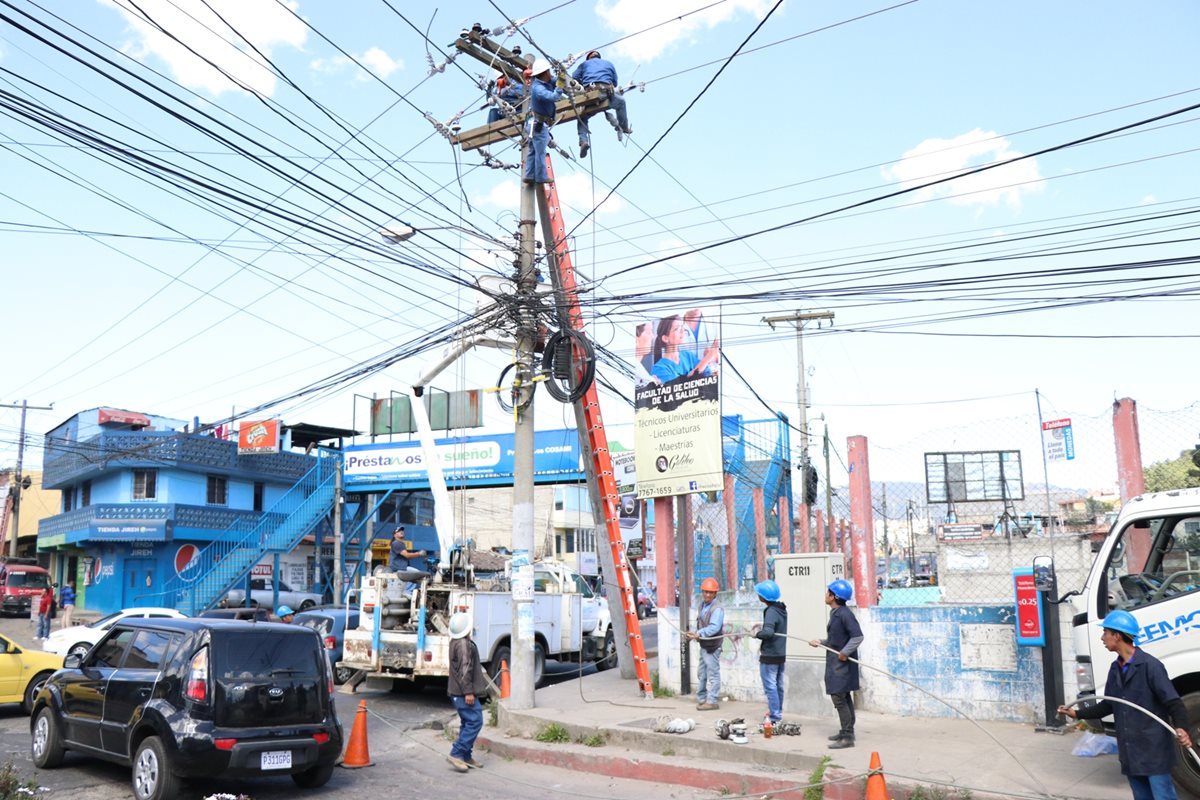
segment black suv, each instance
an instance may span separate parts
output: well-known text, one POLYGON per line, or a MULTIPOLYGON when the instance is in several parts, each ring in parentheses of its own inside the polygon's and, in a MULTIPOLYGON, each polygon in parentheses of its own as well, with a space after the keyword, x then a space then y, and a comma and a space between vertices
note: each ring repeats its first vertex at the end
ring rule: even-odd
POLYGON ((320 637, 311 629, 285 624, 199 619, 130 619, 118 624, 83 657, 67 656, 64 667, 47 681, 35 699, 31 720, 33 762, 40 768, 57 767, 67 749, 133 766, 132 787, 137 800, 167 800, 175 795, 179 779, 194 777, 256 777, 288 774, 302 788, 320 787, 329 780, 342 748, 342 730, 333 710, 333 679, 320 637))

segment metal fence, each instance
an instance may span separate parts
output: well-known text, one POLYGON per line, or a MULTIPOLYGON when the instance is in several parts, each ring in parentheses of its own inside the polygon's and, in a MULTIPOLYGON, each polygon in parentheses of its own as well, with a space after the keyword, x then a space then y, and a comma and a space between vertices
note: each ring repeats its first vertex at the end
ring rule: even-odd
MULTIPOLYGON (((868 438, 876 567, 882 603, 898 602, 905 596, 953 602, 991 602, 1012 600, 1012 569, 1029 566, 1036 555, 1054 555, 1062 587, 1081 586, 1092 557, 1092 542, 1106 534, 1120 505, 1112 406, 1105 404, 1082 412, 1057 410, 1040 421, 1033 395, 1014 398, 1012 415, 987 418, 905 439, 894 429, 860 431, 868 438), (925 453, 1002 450, 1019 452, 1022 471, 1021 492, 1006 501, 931 503, 925 481, 925 453), (1044 461, 1042 420, 1070 419, 1075 457, 1044 461), (901 590, 934 586, 938 591, 916 593, 901 590)), ((1200 438, 1200 402, 1173 411, 1137 406, 1140 447, 1147 491, 1200 484, 1189 456, 1200 438)), ((829 477, 834 488, 834 517, 850 517, 845 444, 834 443, 829 477)))

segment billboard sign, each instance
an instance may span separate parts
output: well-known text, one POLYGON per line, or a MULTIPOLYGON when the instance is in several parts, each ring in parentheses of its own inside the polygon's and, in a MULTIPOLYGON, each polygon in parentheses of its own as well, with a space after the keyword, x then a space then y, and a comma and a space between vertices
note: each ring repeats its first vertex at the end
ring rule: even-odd
POLYGON ((973 451, 969 452, 938 452, 925 454, 927 500, 931 503, 948 503, 1017 500, 1024 499, 1020 451, 973 451))
POLYGON ((1047 461, 1075 460, 1075 450, 1072 424, 1070 418, 1042 422, 1042 441, 1047 461))
MULTIPOLYGON (((514 433, 499 434, 435 439, 435 447, 445 479, 463 485, 511 485, 514 466, 514 433)), ((428 488, 428 474, 421 445, 417 440, 346 447, 344 460, 346 488, 384 483, 404 483, 409 488, 428 488)), ((536 483, 580 481, 584 478, 577 431, 570 429, 535 432, 534 477, 536 483)))
POLYGON ((281 420, 275 419, 265 420, 244 420, 239 424, 238 439, 238 454, 254 454, 277 453, 281 450, 282 430, 281 420))
POLYGON ((682 314, 670 315, 654 322, 643 322, 637 326, 634 366, 639 381, 635 391, 635 461, 637 480, 636 497, 643 499, 721 490, 724 484, 723 478, 719 378, 720 342, 714 337, 701 309, 692 309, 682 314))

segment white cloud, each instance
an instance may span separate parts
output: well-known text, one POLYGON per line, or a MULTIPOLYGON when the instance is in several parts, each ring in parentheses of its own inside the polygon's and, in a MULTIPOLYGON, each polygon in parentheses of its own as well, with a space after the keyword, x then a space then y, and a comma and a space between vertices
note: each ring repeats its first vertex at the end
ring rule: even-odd
MULTIPOLYGON (((591 180, 586 174, 556 174, 556 182, 560 201, 566 206, 580 211, 592 208, 593 200, 591 180)), ((520 202, 519 185, 516 180, 505 180, 495 185, 486 194, 473 196, 472 203, 478 206, 488 205, 499 208, 517 210, 520 202)), ((612 214, 623 210, 624 203, 620 196, 614 195, 600 207, 597 213, 601 215, 612 214)), ((606 194, 606 190, 598 189, 593 202, 600 202, 606 194)), ((568 216, 567 223, 569 228, 572 222, 568 216)))
POLYGON ((671 260, 670 264, 677 268, 697 265, 697 257, 690 252, 696 248, 674 237, 659 241, 653 251, 654 256, 660 258, 674 255, 678 253, 687 253, 671 260))
POLYGON ((613 54, 639 63, 651 61, 679 41, 694 42, 697 33, 730 21, 744 12, 757 20, 765 15, 772 4, 769 0, 728 0, 714 5, 711 0, 610 0, 598 0, 595 9, 597 14, 611 30, 623 36, 644 31, 611 47, 613 54), (688 14, 707 5, 713 6, 693 14, 688 14), (667 23, 649 30, 644 30, 665 22, 667 23))
MULTIPOLYGON (((994 133, 976 129, 952 139, 927 139, 904 154, 902 160, 881 170, 885 179, 897 181, 906 188, 986 165, 1005 161, 1023 155, 1011 148, 1008 140, 994 133)), ((947 196, 954 205, 975 206, 993 206, 1003 203, 1012 208, 1019 208, 1023 194, 1043 191, 1045 184, 1035 159, 1027 159, 1016 163, 923 189, 914 194, 919 201, 947 196)))
POLYGON ((380 78, 385 80, 394 72, 404 67, 403 60, 394 59, 379 47, 371 47, 364 53, 352 59, 344 55, 314 59, 310 64, 310 68, 317 72, 329 75, 333 75, 348 69, 354 70, 356 80, 366 81, 373 80, 366 71, 355 64, 355 59, 380 78))
POLYGON ((1154 204, 1158 201, 1154 195, 1146 195, 1141 199, 1140 205, 1149 205, 1154 204))
MULTIPOLYGON (((307 29, 302 22, 273 0, 208 0, 213 10, 200 3, 177 4, 171 0, 138 0, 136 9, 130 0, 99 0, 105 4, 118 9, 129 25, 134 38, 122 47, 134 57, 144 61, 153 56, 165 62, 173 79, 189 88, 206 91, 213 95, 242 90, 238 83, 263 96, 272 96, 278 81, 264 59, 242 40, 243 36, 269 59, 273 50, 280 47, 302 48, 306 40, 307 29)), ((296 0, 282 0, 293 10, 297 8, 296 0)))

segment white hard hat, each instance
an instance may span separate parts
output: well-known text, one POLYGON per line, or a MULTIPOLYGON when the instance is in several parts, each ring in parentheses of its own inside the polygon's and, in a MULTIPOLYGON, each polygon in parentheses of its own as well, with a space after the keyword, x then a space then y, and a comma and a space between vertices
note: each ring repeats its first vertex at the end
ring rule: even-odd
POLYGON ((536 76, 548 71, 551 69, 551 64, 544 58, 537 58, 533 63, 531 70, 531 75, 536 76))
POLYGON ((452 639, 459 639, 468 635, 471 631, 471 618, 466 612, 457 612, 451 618, 449 622, 449 634, 452 639))

